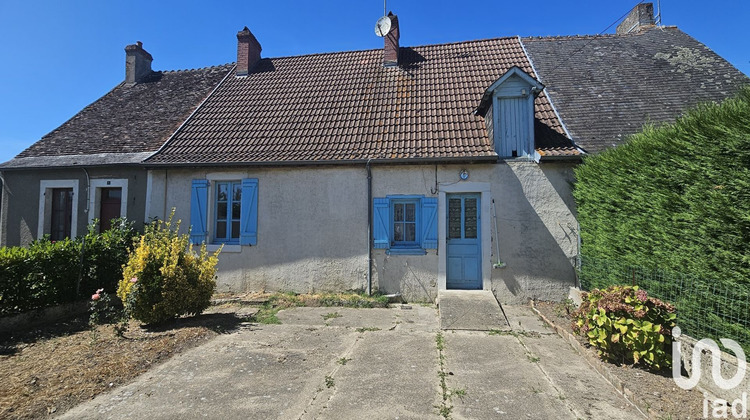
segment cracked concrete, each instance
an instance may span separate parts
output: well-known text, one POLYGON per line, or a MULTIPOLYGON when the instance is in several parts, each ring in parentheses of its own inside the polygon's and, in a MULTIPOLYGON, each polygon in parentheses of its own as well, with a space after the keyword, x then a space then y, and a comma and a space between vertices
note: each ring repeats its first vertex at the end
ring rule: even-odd
POLYGON ((279 312, 280 325, 246 325, 238 331, 220 336, 201 346, 176 356, 128 384, 78 406, 58 417, 63 419, 140 418, 156 419, 197 418, 245 419, 334 419, 359 418, 440 419, 442 406, 456 419, 515 418, 567 418, 618 419, 641 418, 639 413, 560 338, 545 330, 527 307, 505 307, 514 331, 443 331, 447 400, 443 401, 436 336, 440 330, 436 308, 415 305, 385 309, 297 308, 279 312))

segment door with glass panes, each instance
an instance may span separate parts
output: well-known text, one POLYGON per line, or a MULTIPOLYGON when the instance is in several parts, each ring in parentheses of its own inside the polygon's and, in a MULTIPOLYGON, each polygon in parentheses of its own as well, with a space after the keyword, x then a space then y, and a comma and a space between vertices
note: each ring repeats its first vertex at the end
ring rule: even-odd
POLYGON ((448 289, 482 289, 480 225, 480 194, 447 194, 446 199, 447 204, 446 255, 446 285, 448 289))

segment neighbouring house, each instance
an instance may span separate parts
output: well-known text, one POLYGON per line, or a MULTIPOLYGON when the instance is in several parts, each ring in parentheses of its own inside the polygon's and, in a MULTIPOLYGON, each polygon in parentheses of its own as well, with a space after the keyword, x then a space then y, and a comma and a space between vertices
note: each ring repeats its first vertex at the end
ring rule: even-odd
MULTIPOLYGON (((73 177, 86 186, 79 164, 50 169, 48 163, 77 161, 69 155, 85 154, 75 140, 79 135, 119 157, 137 141, 140 155, 127 163, 98 161, 97 170, 108 171, 102 178, 123 178, 121 171, 132 171, 139 187, 127 216, 138 221, 167 217, 173 207, 195 244, 206 242, 211 250, 221 247, 218 288, 222 291, 286 290, 300 292, 359 289, 402 294, 407 300, 434 300, 442 289, 491 289, 501 302, 521 302, 529 298, 562 299, 576 282, 575 267, 579 243, 575 207, 571 192, 573 169, 584 155, 616 145, 647 123, 669 122, 700 101, 719 101, 733 95, 748 78, 699 42, 673 27, 655 27, 652 4, 639 4, 612 35, 584 37, 505 38, 412 47, 399 46, 399 20, 393 13, 383 49, 273 58, 261 57, 261 45, 247 27, 238 33, 236 65, 183 72, 160 72, 161 79, 195 76, 206 84, 188 100, 189 92, 162 91, 150 83, 121 84, 110 95, 134 88, 153 89, 148 109, 182 101, 183 107, 152 121, 141 107, 113 112, 105 96, 71 120, 84 119, 84 126, 64 125, 0 168, 5 179, 0 239, 3 244, 22 243, 50 231, 55 195, 60 187, 43 181, 73 177), (100 140, 108 131, 89 129, 117 122, 120 143, 100 140), (39 209, 39 218, 20 212, 20 208, 39 209), (25 163, 29 159, 40 159, 36 167, 25 163), (104 101, 96 113, 86 111, 104 101)), ((90 193, 77 206, 100 206, 102 199, 90 193)))
POLYGON ((94 219, 101 220, 99 229, 107 229, 113 218, 126 217, 142 224, 146 216, 147 171, 140 163, 154 153, 229 72, 231 65, 184 71, 151 71, 152 56, 139 43, 126 46, 126 71, 125 80, 99 99, 9 161, 0 165, 0 171, 4 180, 0 213, 0 245, 25 245, 47 234, 53 240, 85 234, 88 224, 94 219))

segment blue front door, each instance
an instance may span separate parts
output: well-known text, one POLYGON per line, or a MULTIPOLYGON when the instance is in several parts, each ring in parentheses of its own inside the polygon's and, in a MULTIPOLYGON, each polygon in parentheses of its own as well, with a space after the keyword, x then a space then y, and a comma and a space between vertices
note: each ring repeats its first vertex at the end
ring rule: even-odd
POLYGON ((447 201, 446 258, 447 262, 446 279, 448 289, 482 289, 481 256, 480 223, 480 194, 447 194, 447 201))

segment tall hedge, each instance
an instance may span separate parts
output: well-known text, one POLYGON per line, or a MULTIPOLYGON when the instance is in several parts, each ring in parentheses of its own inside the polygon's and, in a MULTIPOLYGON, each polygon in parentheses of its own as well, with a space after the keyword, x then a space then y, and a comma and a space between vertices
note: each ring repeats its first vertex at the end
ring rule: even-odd
POLYGON ((704 104, 688 112, 674 123, 656 127, 650 126, 632 137, 623 145, 589 157, 576 170, 577 181, 574 191, 581 228, 583 267, 582 276, 586 275, 586 258, 621 262, 625 265, 685 273, 730 284, 750 285, 750 87, 720 104, 704 104))

